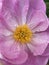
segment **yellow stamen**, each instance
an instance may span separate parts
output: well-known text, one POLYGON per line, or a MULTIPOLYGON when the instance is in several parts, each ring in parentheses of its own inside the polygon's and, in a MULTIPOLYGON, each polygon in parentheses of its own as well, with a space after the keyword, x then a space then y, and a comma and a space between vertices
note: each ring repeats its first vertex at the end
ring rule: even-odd
POLYGON ((27 25, 22 25, 24 26, 18 26, 14 32, 14 36, 13 34, 15 40, 19 41, 21 43, 25 43, 30 42, 32 36, 32 32, 27 25))

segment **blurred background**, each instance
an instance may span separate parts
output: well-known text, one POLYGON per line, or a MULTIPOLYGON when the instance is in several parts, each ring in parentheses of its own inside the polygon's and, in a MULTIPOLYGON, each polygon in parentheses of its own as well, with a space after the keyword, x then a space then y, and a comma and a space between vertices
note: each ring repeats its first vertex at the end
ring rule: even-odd
POLYGON ((49 18, 49 0, 45 0, 47 8, 47 15, 49 18))
MULTIPOLYGON (((45 1, 47 8, 47 9, 46 13, 49 18, 49 0, 45 0, 45 1)), ((47 65, 49 65, 49 60, 48 63, 47 65)))

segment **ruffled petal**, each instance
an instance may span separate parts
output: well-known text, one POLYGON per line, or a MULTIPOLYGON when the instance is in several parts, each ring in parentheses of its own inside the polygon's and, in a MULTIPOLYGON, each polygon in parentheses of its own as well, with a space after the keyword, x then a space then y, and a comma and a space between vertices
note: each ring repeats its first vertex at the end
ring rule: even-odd
POLYGON ((9 12, 13 14, 14 10, 13 12, 15 4, 15 3, 17 0, 12 1, 14 0, 3 0, 2 3, 2 8, 1 12, 3 16, 7 15, 8 12, 9 14, 9 12))
POLYGON ((31 6, 35 9, 40 10, 45 12, 46 10, 46 5, 43 0, 30 0, 31 6), (36 4, 36 5, 35 6, 35 4, 36 4))
MULTIPOLYGON (((8 13, 9 14, 10 11, 13 15, 14 13, 14 16, 16 17, 16 21, 17 20, 19 25, 24 24, 26 22, 26 18, 29 6, 29 1, 27 0, 21 0, 23 1, 19 0, 13 0, 15 1, 11 0, 4 0, 3 2, 3 6, 2 11, 3 15, 6 15, 8 13), (10 5, 9 6, 9 4, 10 4, 10 5), (8 11, 9 11, 9 12, 8 12, 8 11)), ((12 17, 7 17, 10 18, 12 17)))
POLYGON ((14 8, 17 19, 18 17, 19 19, 19 25, 24 24, 26 23, 26 19, 28 11, 29 5, 29 0, 21 0, 23 1, 19 0, 18 0, 16 4, 15 5, 15 10, 14 8))
POLYGON ((26 18, 27 18, 28 10, 29 9, 29 0, 25 0, 22 2, 23 4, 22 6, 23 6, 23 9, 22 9, 22 22, 24 24, 26 23, 26 18), (24 5, 24 6, 23 6, 24 5), (25 23, 24 23, 25 22, 25 23))
POLYGON ((20 65, 46 65, 48 61, 48 57, 44 56, 46 57, 42 56, 34 56, 34 55, 30 53, 30 50, 29 53, 29 57, 27 61, 23 64, 20 65))
POLYGON ((3 55, 8 58, 11 59, 17 58, 20 52, 20 48, 18 43, 14 43, 16 42, 12 39, 8 39, 8 38, 3 41, 5 42, 2 42, 1 51, 2 55, 3 55), (4 43, 4 44, 3 45, 3 43, 4 43))
POLYGON ((14 9, 15 3, 18 1, 16 0, 12 1, 14 0, 3 0, 2 5, 3 3, 2 7, 1 16, 2 14, 6 22, 9 26, 11 29, 16 29, 14 28, 18 25, 18 21, 14 13, 14 9), (10 4, 10 5, 9 6, 9 4, 10 4))
POLYGON ((45 51, 48 45, 48 36, 47 32, 42 32, 44 33, 37 33, 37 38, 35 33, 35 35, 32 39, 31 43, 29 43, 27 44, 29 48, 34 55, 42 55, 45 51))
POLYGON ((27 17, 27 22, 30 22, 30 20, 34 15, 37 10, 40 10, 42 12, 46 12, 46 5, 44 1, 42 0, 29 0, 29 7, 27 17), (35 4, 36 4, 36 5, 35 6, 35 4))
POLYGON ((35 43, 33 44, 39 44, 39 45, 44 43, 48 43, 48 39, 49 37, 47 33, 48 32, 44 32, 40 33, 35 33, 33 38, 32 39, 32 43, 34 40, 35 43))
POLYGON ((13 34, 12 33, 8 26, 6 24, 3 18, 0 18, 0 35, 8 36, 13 34))
POLYGON ((39 45, 35 45, 28 43, 30 44, 27 44, 28 47, 35 56, 40 55, 42 55, 44 52, 47 46, 47 43, 44 43, 39 45))
POLYGON ((49 24, 48 23, 48 19, 46 15, 44 15, 46 14, 40 11, 36 11, 32 18, 31 19, 30 23, 28 23, 29 27, 31 28, 33 32, 37 32, 44 31, 47 29, 49 24))
MULTIPOLYGON (((48 44, 47 49, 46 47, 44 54, 43 52, 43 56, 48 56, 49 58, 49 38, 48 39, 48 44)), ((47 30, 46 29, 48 36, 49 37, 49 26, 47 30)))
POLYGON ((48 56, 49 58, 49 43, 43 54, 43 56, 48 56))
POLYGON ((1 46, 0 50, 1 48, 1 53, 5 60, 11 63, 15 64, 19 64, 23 63, 27 60, 28 56, 28 55, 20 44, 21 43, 19 43, 15 41, 10 37, 5 37, 5 40, 3 41, 2 42, 1 46), (4 44, 3 45, 3 43, 4 43, 4 44))
POLYGON ((4 16, 5 22, 3 22, 7 24, 7 25, 12 31, 15 30, 15 29, 18 25, 17 18, 16 20, 15 16, 8 11, 4 14, 3 18, 4 16))
POLYGON ((8 36, 13 35, 11 34, 13 33, 8 30, 4 28, 3 28, 1 29, 0 30, 0 35, 8 36))
POLYGON ((19 57, 12 60, 7 59, 9 58, 4 58, 5 60, 12 64, 22 64, 26 62, 28 58, 28 54, 24 51, 22 51, 19 55, 19 57))
POLYGON ((2 6, 3 4, 2 9, 2 13, 4 11, 5 13, 6 10, 11 11, 13 11, 14 5, 15 7, 15 2, 17 2, 17 0, 12 1, 14 0, 3 0, 2 3, 3 3, 2 6))

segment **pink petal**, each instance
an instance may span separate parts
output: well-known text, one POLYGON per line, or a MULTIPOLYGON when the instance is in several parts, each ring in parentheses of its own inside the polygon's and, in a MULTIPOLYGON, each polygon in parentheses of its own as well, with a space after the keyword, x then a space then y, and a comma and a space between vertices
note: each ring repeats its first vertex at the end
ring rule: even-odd
POLYGON ((46 12, 46 5, 44 1, 42 0, 29 0, 29 7, 27 17, 27 24, 34 15, 37 10, 39 10, 43 12, 46 12), (35 4, 36 4, 36 5, 35 6, 35 4))
POLYGON ((17 0, 12 1, 14 0, 3 0, 2 4, 3 2, 3 6, 2 11, 4 11, 5 13, 6 10, 13 11, 13 9, 15 5, 15 2, 16 4, 17 0))
POLYGON ((48 36, 47 32, 42 32, 44 33, 36 33, 32 39, 31 44, 29 44, 31 43, 27 44, 29 48, 34 55, 42 55, 47 47, 48 43, 48 36))
MULTIPOLYGON (((3 15, 6 15, 9 14, 9 13, 12 14, 16 18, 15 20, 17 20, 17 23, 19 23, 22 20, 19 18, 22 17, 20 16, 21 14, 18 0, 14 0, 14 1, 13 0, 3 0, 2 12, 1 12, 3 15), (17 2, 18 2, 18 3, 17 2), (19 10, 18 10, 19 9, 19 10), (19 16, 20 16, 20 17, 19 16)), ((11 16, 11 15, 10 15, 11 16)), ((9 18, 9 17, 8 17, 9 18)), ((11 18, 11 17, 10 18, 11 18)), ((13 18, 13 17, 12 18, 13 18)))
POLYGON ((47 43, 39 44, 41 45, 37 44, 34 45, 35 42, 32 42, 32 44, 28 43, 27 45, 33 54, 33 55, 37 56, 38 55, 42 55, 44 52, 47 46, 47 43))
POLYGON ((31 20, 29 24, 28 22, 29 27, 31 28, 33 32, 37 32, 44 31, 47 29, 49 24, 48 25, 48 20, 45 14, 46 13, 44 13, 40 11, 36 11, 31 20))
POLYGON ((48 45, 44 52, 42 56, 48 56, 49 58, 49 43, 48 45))
MULTIPOLYGON (((3 10, 2 10, 3 15, 6 15, 7 16, 6 14, 9 14, 9 12, 10 12, 15 15, 14 16, 15 16, 17 21, 18 21, 18 24, 20 25, 20 24, 24 24, 24 22, 26 22, 26 16, 27 16, 28 7, 29 7, 29 1, 28 0, 22 0, 22 1, 21 0, 15 0, 13 1, 13 0, 10 0, 8 1, 8 0, 5 0, 3 1, 3 10), (9 5, 10 4, 10 5, 9 5)), ((8 18, 11 18, 11 17, 8 17, 8 18)), ((7 15, 10 16, 10 15, 7 15)), ((6 17, 5 17, 6 18, 6 17)), ((13 19, 13 18, 12 19, 13 19)))
POLYGON ((0 13, 2 9, 2 0, 0 0, 0 13))
POLYGON ((12 60, 6 59, 6 58, 4 59, 11 63, 14 64, 21 64, 25 63, 28 58, 28 54, 24 51, 22 51, 19 56, 19 57, 12 60))
POLYGON ((46 10, 46 6, 43 0, 30 0, 31 4, 31 6, 35 9, 40 10, 45 12, 46 10), (35 6, 35 4, 36 4, 36 5, 35 6))
POLYGON ((32 43, 34 40, 35 43, 33 44, 39 44, 39 45, 44 43, 48 43, 48 39, 49 37, 47 33, 48 32, 44 32, 40 33, 35 33, 33 38, 32 39, 32 43))
POLYGON ((29 57, 27 61, 23 64, 20 65, 46 65, 48 61, 48 57, 44 56, 35 56, 31 53, 30 52, 29 50, 29 57))
POLYGON ((0 65, 12 65, 6 61, 2 59, 0 59, 0 65))
POLYGON ((22 24, 21 16, 22 18, 21 13, 21 11, 20 2, 17 0, 14 7, 14 14, 16 17, 18 21, 19 26, 21 24, 22 24))
POLYGON ((21 0, 23 1, 20 0, 18 1, 17 2, 15 6, 15 10, 14 8, 17 19, 18 17, 19 19, 19 25, 24 24, 26 22, 26 18, 29 6, 29 1, 27 0, 21 0))
POLYGON ((8 11, 4 14, 4 16, 5 22, 11 30, 15 30, 15 29, 18 25, 16 18, 8 11))
POLYGON ((11 32, 6 29, 2 28, 1 30, 0 28, 0 35, 8 36, 12 35, 12 32, 11 32))
POLYGON ((22 11, 22 23, 25 24, 26 22, 27 15, 28 13, 29 5, 29 1, 27 0, 22 0, 21 3, 22 8, 23 6, 22 11))
POLYGON ((3 0, 2 12, 1 12, 3 16, 6 21, 6 22, 12 30, 16 28, 14 27, 16 27, 18 23, 16 18, 13 12, 14 12, 15 1, 16 2, 18 1, 16 0, 12 1, 14 0, 3 0))
POLYGON ((5 22, 1 17, 0 20, 0 35, 9 36, 7 35, 12 35, 12 33, 9 29, 9 26, 8 29, 5 22), (4 25, 4 23, 5 23, 5 24, 4 25))
POLYGON ((48 36, 47 32, 42 32, 44 33, 36 33, 32 39, 31 42, 27 44, 29 48, 34 55, 42 55, 47 47, 48 43, 48 36))
POLYGON ((24 51, 23 47, 20 45, 21 44, 15 41, 13 39, 11 39, 11 37, 5 37, 5 40, 4 41, 3 40, 1 45, 1 52, 3 56, 4 56, 6 60, 9 61, 10 63, 13 63, 13 64, 21 64, 21 63, 24 63, 27 59, 28 57, 27 53, 24 51), (4 44, 3 44, 4 43, 4 44), (7 58, 7 59, 6 58, 7 58))
POLYGON ((18 43, 14 43, 16 42, 12 39, 7 39, 9 38, 6 39, 2 42, 1 51, 4 56, 10 59, 12 59, 17 58, 20 52, 20 48, 18 43), (3 43, 4 43, 4 44, 3 45, 3 43))

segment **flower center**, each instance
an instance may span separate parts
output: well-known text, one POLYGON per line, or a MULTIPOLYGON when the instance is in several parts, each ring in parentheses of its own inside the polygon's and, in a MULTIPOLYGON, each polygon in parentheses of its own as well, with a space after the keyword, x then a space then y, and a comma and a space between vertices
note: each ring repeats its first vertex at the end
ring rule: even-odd
POLYGON ((22 43, 25 43, 30 42, 32 36, 32 32, 31 31, 27 25, 22 25, 24 26, 18 26, 14 32, 14 39, 22 43))

